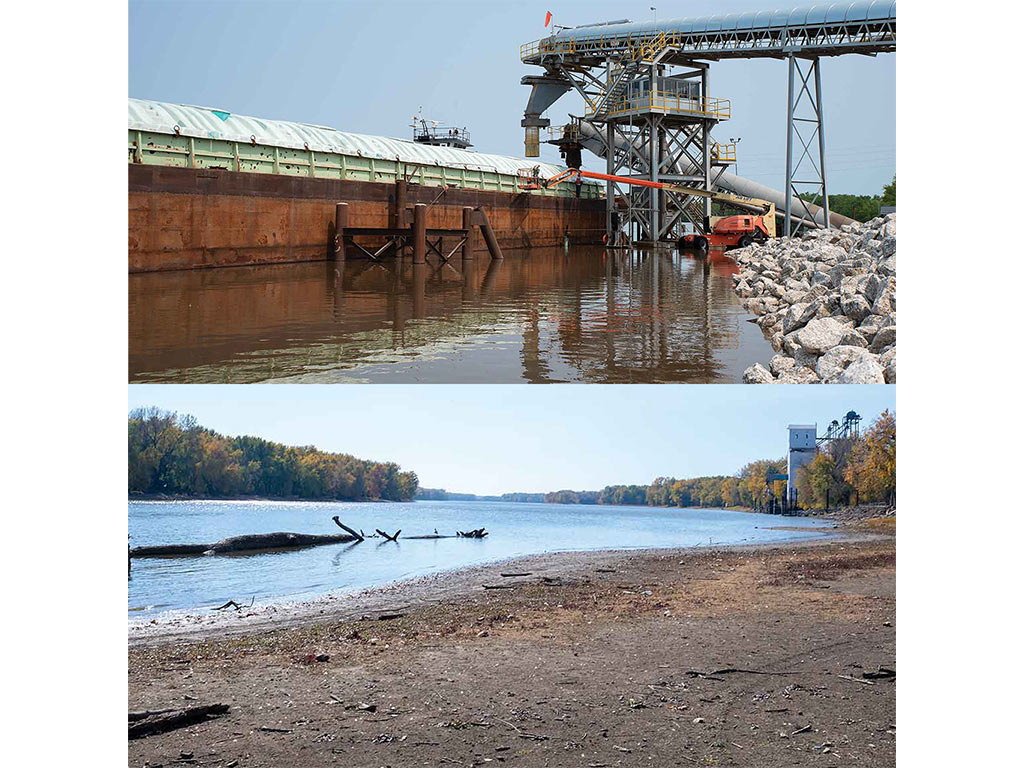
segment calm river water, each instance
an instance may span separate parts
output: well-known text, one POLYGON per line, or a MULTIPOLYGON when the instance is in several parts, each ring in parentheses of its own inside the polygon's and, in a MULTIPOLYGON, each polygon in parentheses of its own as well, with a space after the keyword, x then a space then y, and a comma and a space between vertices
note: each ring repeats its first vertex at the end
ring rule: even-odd
POLYGON ((450 383, 495 382, 738 383, 746 366, 771 358, 772 350, 733 291, 734 262, 721 256, 699 258, 674 252, 648 253, 575 247, 568 255, 561 249, 536 249, 495 262, 486 257, 440 266, 413 266, 410 261, 349 261, 342 267, 326 262, 129 275, 129 377, 134 382, 244 383, 264 381, 450 383))
POLYGON ((396 544, 373 538, 361 544, 339 544, 292 551, 248 555, 134 559, 129 580, 129 616, 136 618, 169 610, 207 609, 234 600, 306 599, 332 591, 351 591, 392 581, 520 556, 557 551, 699 546, 753 543, 827 536, 832 523, 801 519, 800 527, 822 527, 822 532, 771 530, 787 523, 782 517, 723 510, 477 502, 347 503, 241 501, 129 501, 128 520, 132 544, 208 543, 234 535, 266 532, 339 533, 330 517, 337 514, 346 524, 369 533, 378 527, 389 532, 402 528, 403 535, 444 534, 486 526, 490 534, 486 539, 401 540, 396 544))

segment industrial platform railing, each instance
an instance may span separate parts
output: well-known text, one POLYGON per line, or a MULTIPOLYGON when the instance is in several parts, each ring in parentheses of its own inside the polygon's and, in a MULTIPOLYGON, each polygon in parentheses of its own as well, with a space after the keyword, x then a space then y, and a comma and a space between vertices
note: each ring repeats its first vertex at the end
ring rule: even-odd
MULTIPOLYGON (((612 104, 606 112, 609 118, 633 113, 652 112, 661 112, 669 114, 686 115, 723 120, 729 119, 731 115, 731 101, 727 99, 710 98, 701 100, 689 97, 658 93, 637 97, 623 97, 612 104)), ((587 117, 597 114, 592 106, 587 109, 587 117)))
POLYGON ((715 142, 712 147, 712 161, 717 163, 726 164, 735 163, 737 158, 737 147, 736 143, 719 143, 715 142))

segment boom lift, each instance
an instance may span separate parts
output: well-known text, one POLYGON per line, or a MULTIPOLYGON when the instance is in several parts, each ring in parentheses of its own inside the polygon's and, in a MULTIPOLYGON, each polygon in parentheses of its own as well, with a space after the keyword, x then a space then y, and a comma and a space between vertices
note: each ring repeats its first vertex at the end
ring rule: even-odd
POLYGON ((582 177, 668 190, 676 193, 709 198, 714 201, 742 210, 743 214, 720 217, 711 217, 709 234, 688 233, 678 240, 678 247, 685 249, 705 250, 712 248, 746 247, 756 241, 763 241, 776 235, 776 214, 774 202, 719 192, 630 177, 618 176, 570 168, 546 181, 546 188, 582 177))

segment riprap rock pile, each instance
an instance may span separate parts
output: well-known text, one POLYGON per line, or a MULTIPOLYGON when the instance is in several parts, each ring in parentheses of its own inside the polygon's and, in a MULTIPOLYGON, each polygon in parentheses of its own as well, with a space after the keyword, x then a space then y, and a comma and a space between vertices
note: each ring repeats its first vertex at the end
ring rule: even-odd
POLYGON ((743 373, 744 383, 896 383, 896 222, 895 213, 860 224, 846 225, 839 229, 808 231, 797 238, 778 238, 731 252, 740 268, 735 288, 777 353, 766 366, 757 363, 743 373))

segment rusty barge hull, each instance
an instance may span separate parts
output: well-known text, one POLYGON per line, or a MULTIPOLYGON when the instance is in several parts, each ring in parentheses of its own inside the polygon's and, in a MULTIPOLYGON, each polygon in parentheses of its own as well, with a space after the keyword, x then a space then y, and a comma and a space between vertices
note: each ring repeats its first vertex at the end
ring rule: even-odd
MULTIPOLYGON (((388 137, 349 133, 325 126, 251 117, 220 109, 129 98, 128 107, 129 271, 138 272, 323 260, 333 257, 335 205, 347 203, 346 229, 402 229, 413 224, 412 206, 427 204, 427 230, 463 230, 463 207, 482 208, 502 250, 561 245, 567 233, 573 243, 598 243, 604 231, 605 206, 600 185, 590 183, 538 188, 523 181, 556 175, 562 168, 551 164, 388 137)), ((357 243, 375 253, 381 244, 365 233, 366 241, 357 243)), ((472 237, 471 253, 485 249, 479 237, 472 237)), ((352 257, 363 251, 351 247, 352 257)))
MULTIPOLYGON (((129 165, 129 272, 140 272, 325 260, 330 259, 336 202, 349 204, 349 225, 356 227, 393 227, 400 206, 406 210, 416 203, 430 204, 429 227, 458 229, 462 226, 462 208, 479 206, 486 211, 502 250, 562 245, 567 231, 572 244, 600 244, 604 228, 604 199, 536 196, 523 192, 514 193, 457 188, 442 189, 410 183, 406 186, 406 201, 396 201, 398 184, 280 176, 218 170, 129 165)), ((482 238, 475 238, 474 253, 487 254, 482 238)))

